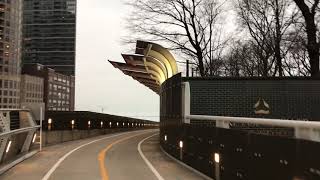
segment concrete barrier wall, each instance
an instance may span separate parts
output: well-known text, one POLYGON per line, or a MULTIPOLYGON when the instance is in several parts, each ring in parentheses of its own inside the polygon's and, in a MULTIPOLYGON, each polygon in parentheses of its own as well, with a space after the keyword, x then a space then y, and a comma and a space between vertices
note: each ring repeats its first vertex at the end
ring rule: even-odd
MULTIPOLYGON (((71 141, 88 138, 97 136, 102 135, 120 132, 129 131, 140 130, 137 128, 134 129, 130 128, 120 128, 118 129, 102 129, 82 130, 71 130, 51 131, 44 131, 43 134, 42 140, 43 146, 47 146, 61 143, 71 141)), ((39 131, 38 134, 39 136, 39 131)))

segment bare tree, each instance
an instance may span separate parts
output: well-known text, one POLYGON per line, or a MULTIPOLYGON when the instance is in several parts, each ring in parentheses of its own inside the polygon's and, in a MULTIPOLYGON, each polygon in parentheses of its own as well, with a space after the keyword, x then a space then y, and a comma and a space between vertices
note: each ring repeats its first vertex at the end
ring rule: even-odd
POLYGON ((311 72, 311 76, 318 76, 320 75, 319 66, 319 57, 320 53, 319 50, 320 46, 319 33, 319 29, 317 29, 316 21, 316 17, 319 15, 320 11, 319 5, 320 0, 294 0, 294 1, 299 8, 303 16, 305 21, 305 25, 307 36, 307 48, 310 60, 311 72))
POLYGON ((239 16, 241 21, 241 25, 245 27, 249 32, 256 47, 256 52, 262 67, 262 76, 277 75, 282 76, 284 75, 283 68, 284 62, 286 55, 286 46, 284 46, 284 40, 287 33, 290 29, 292 25, 297 14, 296 12, 291 10, 291 3, 285 0, 238 0, 237 7, 239 16))
POLYGON ((225 41, 221 33, 221 24, 219 24, 219 18, 222 10, 220 0, 134 0, 134 2, 128 4, 134 9, 130 18, 128 19, 130 30, 139 37, 133 37, 136 38, 142 38, 152 41, 165 42, 173 49, 183 53, 183 56, 195 61, 202 77, 209 74, 213 74, 212 66, 217 55, 216 51, 217 51, 224 47, 225 41))
POLYGON ((285 61, 285 65, 284 68, 285 72, 291 76, 310 76, 311 74, 311 70, 309 62, 309 58, 307 48, 306 36, 303 32, 303 31, 302 27, 296 26, 294 29, 287 38, 286 41, 288 45, 287 57, 287 61, 285 61))
POLYGON ((237 40, 239 41, 234 41, 231 46, 228 53, 225 56, 224 65, 226 72, 226 76, 239 77, 243 76, 246 77, 256 76, 259 74, 258 71, 258 65, 257 61, 254 56, 254 50, 251 41, 245 42, 241 41, 237 40))
POLYGON ((311 74, 310 59, 308 54, 307 45, 307 37, 305 29, 305 24, 303 18, 301 14, 298 9, 298 15, 294 20, 293 26, 290 30, 288 34, 286 36, 284 40, 284 46, 286 46, 286 60, 284 66, 285 74, 287 74, 290 76, 310 76, 311 74))
POLYGON ((255 52, 258 62, 261 66, 259 67, 262 76, 268 76, 269 70, 274 63, 270 63, 270 58, 272 55, 272 49, 270 39, 271 41, 271 29, 269 25, 270 23, 267 17, 268 10, 266 8, 268 4, 264 1, 254 0, 253 1, 247 0, 238 0, 237 8, 240 20, 240 25, 249 31, 251 37, 256 47, 254 52, 255 52))

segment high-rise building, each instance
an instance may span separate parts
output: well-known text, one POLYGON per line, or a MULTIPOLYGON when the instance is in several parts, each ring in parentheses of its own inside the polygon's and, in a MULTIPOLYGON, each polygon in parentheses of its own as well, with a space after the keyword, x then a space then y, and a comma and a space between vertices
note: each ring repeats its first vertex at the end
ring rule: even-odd
MULTIPOLYGON (((22 73, 24 76, 29 75, 29 79, 36 78, 33 76, 39 77, 43 79, 43 93, 37 93, 35 88, 33 93, 29 92, 29 96, 35 97, 34 96, 38 97, 43 96, 43 101, 45 104, 45 110, 52 111, 74 111, 75 98, 75 80, 74 76, 70 76, 55 72, 55 70, 39 64, 25 64, 22 69, 22 73)), ((29 80, 29 86, 37 87, 35 79, 31 84, 29 80)), ((33 102, 38 98, 33 98, 33 102)), ((28 93, 27 88, 24 92, 28 93)), ((41 83, 39 81, 38 85, 41 83)), ((38 87, 37 89, 39 89, 39 85, 38 87)))
POLYGON ((21 83, 20 98, 21 106, 23 106, 23 104, 30 103, 28 104, 37 103, 43 103, 44 101, 44 79, 40 77, 39 77, 25 74, 21 75, 21 83))
POLYGON ((38 63, 44 65, 49 68, 53 69, 57 72, 67 75, 75 75, 75 54, 76 32, 76 0, 24 0, 23 25, 23 55, 22 62, 23 64, 38 63))
POLYGON ((0 0, 0 108, 20 108, 20 74, 21 52, 21 41, 22 23, 21 25, 22 17, 22 0, 0 0))

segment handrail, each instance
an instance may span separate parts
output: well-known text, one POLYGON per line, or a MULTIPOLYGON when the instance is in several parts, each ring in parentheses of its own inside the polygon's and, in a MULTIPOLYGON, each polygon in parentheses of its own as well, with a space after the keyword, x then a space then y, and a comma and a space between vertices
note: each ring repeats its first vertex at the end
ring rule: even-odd
POLYGON ((227 122, 243 123, 254 124, 270 126, 284 127, 291 128, 301 128, 316 129, 320 129, 320 122, 309 121, 293 120, 270 119, 262 118, 256 118, 236 117, 230 117, 218 116, 198 115, 187 115, 186 117, 187 119, 204 120, 216 121, 227 122))
POLYGON ((0 138, 2 136, 7 136, 13 134, 18 134, 30 131, 36 129, 40 128, 39 124, 38 126, 29 127, 25 128, 18 129, 6 132, 0 134, 0 138))
POLYGON ((29 109, 10 109, 0 108, 0 111, 29 111, 29 109))

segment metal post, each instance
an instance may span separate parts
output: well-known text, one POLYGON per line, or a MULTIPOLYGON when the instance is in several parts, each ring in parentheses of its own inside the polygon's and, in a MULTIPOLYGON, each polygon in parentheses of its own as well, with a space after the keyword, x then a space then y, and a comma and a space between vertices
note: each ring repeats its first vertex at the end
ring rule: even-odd
POLYGON ((217 153, 215 153, 213 159, 214 157, 215 167, 215 180, 220 180, 220 155, 217 153))
POLYGON ((179 142, 180 152, 180 159, 182 162, 183 158, 183 141, 181 141, 179 142))
POLYGON ((190 76, 194 77, 194 68, 192 68, 192 75, 190 76))
POLYGON ((43 110, 41 106, 40 109, 40 151, 42 151, 42 137, 43 123, 43 110))
POLYGON ((220 180, 220 164, 216 162, 215 165, 215 180, 220 180))
POLYGON ((183 83, 182 84, 182 105, 181 103, 182 109, 183 123, 191 124, 190 123, 190 118, 188 118, 190 115, 190 87, 189 82, 185 82, 183 83))
POLYGON ((189 77, 189 60, 186 60, 186 77, 189 77))

